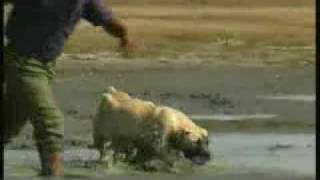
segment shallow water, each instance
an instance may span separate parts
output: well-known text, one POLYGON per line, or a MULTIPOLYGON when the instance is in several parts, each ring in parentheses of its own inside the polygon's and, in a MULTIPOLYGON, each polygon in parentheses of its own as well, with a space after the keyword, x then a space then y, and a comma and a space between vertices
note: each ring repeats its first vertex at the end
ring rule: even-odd
POLYGON ((235 115, 237 114, 232 115, 224 114, 214 114, 212 115, 190 115, 190 118, 194 120, 207 120, 224 121, 233 121, 250 120, 271 119, 273 119, 278 116, 274 114, 241 114, 235 115))
MULTIPOLYGON (((210 149, 214 156, 214 160, 204 167, 198 168, 193 172, 183 172, 184 175, 189 174, 188 179, 208 178, 210 176, 229 176, 230 174, 247 174, 247 178, 255 179, 256 173, 277 174, 284 179, 289 175, 295 177, 307 177, 312 180, 315 176, 315 138, 314 134, 246 134, 234 133, 228 134, 225 133, 221 134, 211 134, 210 143, 211 141, 210 149)), ((68 148, 64 153, 65 171, 65 175, 64 179, 86 179, 112 177, 122 177, 124 178, 134 176, 148 176, 151 174, 129 170, 121 166, 107 170, 84 163, 94 163, 98 156, 97 152, 93 150, 77 148, 68 148)), ((30 150, 5 150, 5 179, 17 179, 21 178, 40 179, 36 177, 39 167, 38 157, 36 151, 30 150)), ((171 176, 170 174, 162 173, 155 173, 160 177, 171 176)))
POLYGON ((293 95, 285 95, 269 96, 271 95, 265 96, 257 96, 258 99, 271 100, 278 100, 295 101, 310 102, 314 102, 315 100, 315 95, 308 95, 300 94, 297 94, 293 95))
POLYGON ((232 165, 233 167, 243 169, 251 168, 258 169, 274 169, 286 171, 293 173, 309 175, 315 175, 315 138, 314 134, 236 134, 218 134, 214 136, 213 148, 215 151, 218 159, 224 160, 232 165))

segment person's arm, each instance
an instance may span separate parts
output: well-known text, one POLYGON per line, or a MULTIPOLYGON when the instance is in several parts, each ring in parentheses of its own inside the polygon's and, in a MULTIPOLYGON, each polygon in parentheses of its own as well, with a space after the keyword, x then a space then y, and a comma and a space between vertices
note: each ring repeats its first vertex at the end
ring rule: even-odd
POLYGON ((101 0, 87 0, 82 13, 82 17, 84 18, 96 26, 102 26, 105 30, 107 32, 113 36, 119 38, 121 47, 128 48, 129 48, 130 44, 131 44, 128 39, 128 32, 126 27, 119 19, 114 16, 111 10, 103 6, 101 0))
POLYGON ((123 47, 126 47, 129 43, 128 37, 128 33, 127 29, 123 23, 119 20, 117 18, 113 17, 111 20, 102 25, 105 30, 105 31, 114 36, 120 38, 121 44, 119 44, 123 47))

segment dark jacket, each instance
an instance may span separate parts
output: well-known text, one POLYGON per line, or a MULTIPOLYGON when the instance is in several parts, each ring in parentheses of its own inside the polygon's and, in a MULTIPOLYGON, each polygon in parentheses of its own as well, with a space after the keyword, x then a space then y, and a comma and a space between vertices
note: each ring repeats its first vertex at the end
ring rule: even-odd
POLYGON ((102 25, 111 19, 112 15, 111 11, 103 7, 101 0, 16 0, 14 4, 14 8, 9 18, 6 29, 6 34, 10 44, 16 49, 16 53, 21 56, 37 58, 43 62, 47 62, 53 60, 62 53, 65 41, 73 31, 75 26, 81 18, 84 18, 96 26, 102 25))

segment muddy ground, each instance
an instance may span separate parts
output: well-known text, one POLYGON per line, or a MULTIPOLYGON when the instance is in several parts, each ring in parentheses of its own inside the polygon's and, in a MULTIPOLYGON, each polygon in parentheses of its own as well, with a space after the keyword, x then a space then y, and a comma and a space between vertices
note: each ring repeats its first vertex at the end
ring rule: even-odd
MULTIPOLYGON (((119 56, 105 54, 100 56, 90 54, 82 55, 65 54, 57 63, 57 76, 53 83, 57 102, 60 106, 65 115, 65 140, 66 150, 65 154, 66 174, 66 179, 97 179, 101 178, 116 179, 141 179, 141 177, 176 179, 241 179, 245 180, 264 179, 315 179, 314 162, 315 154, 314 150, 315 106, 314 65, 309 65, 294 67, 264 67, 223 65, 212 62, 187 59, 179 61, 173 61, 166 59, 147 59, 123 58, 119 56), (192 117, 198 123, 209 129, 211 146, 211 151, 216 154, 216 159, 210 165, 201 168, 190 174, 186 173, 176 175, 163 173, 154 174, 116 170, 104 171, 85 165, 85 161, 94 161, 97 157, 96 151, 86 148, 91 144, 92 120, 101 94, 108 85, 128 92, 134 96, 155 101, 157 103, 172 106, 181 110, 192 117)), ((38 160, 31 139, 32 126, 28 125, 16 140, 5 148, 5 161, 6 179, 36 178, 36 173, 39 168, 38 160)))

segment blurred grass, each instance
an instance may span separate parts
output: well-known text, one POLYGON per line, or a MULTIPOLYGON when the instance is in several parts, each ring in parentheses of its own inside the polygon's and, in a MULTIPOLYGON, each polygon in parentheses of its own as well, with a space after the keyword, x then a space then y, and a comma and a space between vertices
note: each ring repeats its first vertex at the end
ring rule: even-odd
POLYGON ((242 6, 246 7, 251 6, 249 7, 268 6, 268 7, 275 6, 309 6, 314 4, 314 1, 310 0, 266 0, 262 1, 254 0, 226 0, 222 1, 216 0, 129 0, 131 1, 125 0, 103 0, 107 3, 123 5, 127 4, 128 5, 143 5, 147 4, 164 5, 173 5, 177 4, 182 5, 206 5, 230 7, 235 6, 242 6))
MULTIPOLYGON (((212 0, 199 0, 195 1, 187 0, 162 0, 158 1, 152 0, 135 0, 131 1, 117 0, 110 0, 109 3, 116 15, 120 17, 129 28, 130 37, 139 44, 145 47, 136 54, 139 56, 169 56, 174 57, 186 53, 192 53, 196 56, 208 55, 213 51, 218 51, 227 56, 233 53, 236 56, 240 56, 250 53, 255 53, 259 56, 263 56, 264 50, 260 47, 271 46, 298 46, 302 47, 309 46, 314 47, 315 40, 315 20, 314 1, 310 0, 284 0, 280 1, 272 0, 265 1, 249 0, 228 0, 224 1, 212 0)), ((113 51, 118 49, 117 40, 104 33, 101 28, 94 28, 84 22, 77 27, 76 31, 66 45, 65 52, 80 53, 93 53, 105 51, 113 51)), ((302 55, 308 59, 313 57, 314 53, 312 50, 302 55)))

